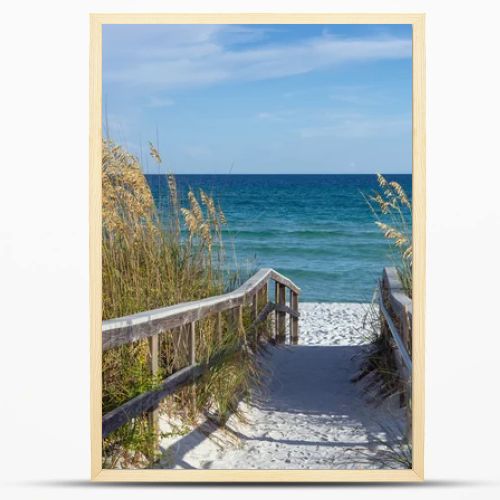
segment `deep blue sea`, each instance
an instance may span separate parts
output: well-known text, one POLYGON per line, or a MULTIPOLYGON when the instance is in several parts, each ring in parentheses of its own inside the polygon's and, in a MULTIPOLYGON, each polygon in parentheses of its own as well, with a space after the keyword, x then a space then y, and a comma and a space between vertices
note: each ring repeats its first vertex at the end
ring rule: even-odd
MULTIPOLYGON (((369 302, 383 267, 394 263, 388 244, 374 222, 373 216, 361 193, 370 194, 377 186, 376 175, 176 175, 179 191, 185 196, 189 188, 202 189, 219 201, 228 221, 225 238, 227 251, 230 255, 233 247, 241 267, 252 271, 262 267, 272 267, 292 279, 302 290, 300 301, 352 302, 369 302)), ((158 206, 166 217, 168 189, 165 176, 148 175, 147 178, 158 206)), ((385 177, 400 183, 411 197, 411 175, 389 175, 385 177)))

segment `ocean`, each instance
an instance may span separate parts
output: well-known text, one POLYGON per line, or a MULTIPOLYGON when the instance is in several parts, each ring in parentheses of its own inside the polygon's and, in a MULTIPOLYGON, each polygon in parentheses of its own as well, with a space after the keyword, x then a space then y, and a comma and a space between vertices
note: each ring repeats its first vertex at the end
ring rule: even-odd
MULTIPOLYGON (((379 277, 384 266, 395 265, 388 243, 374 223, 373 215, 362 194, 370 194, 377 186, 376 175, 194 175, 176 175, 179 190, 184 197, 190 187, 196 190, 200 187, 219 202, 228 222, 225 234, 227 252, 233 261, 233 248, 240 267, 245 271, 254 271, 263 267, 271 267, 290 278, 302 289, 300 300, 308 302, 370 302, 379 277)), ((156 202, 163 216, 167 216, 167 184, 165 175, 146 175, 156 202)), ((411 175, 395 175, 387 174, 386 178, 400 183, 411 199, 411 175)))

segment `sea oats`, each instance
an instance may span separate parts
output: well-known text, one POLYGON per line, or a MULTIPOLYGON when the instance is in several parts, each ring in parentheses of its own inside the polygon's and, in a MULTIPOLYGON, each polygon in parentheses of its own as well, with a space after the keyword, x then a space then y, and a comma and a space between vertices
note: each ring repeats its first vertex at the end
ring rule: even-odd
POLYGON ((175 177, 173 174, 168 174, 167 179, 170 195, 171 200, 174 206, 176 206, 178 202, 177 187, 175 177))
POLYGON ((405 258, 411 258, 413 253, 412 249, 412 245, 411 245, 404 251, 403 256, 405 258))
POLYGON ((226 225, 227 223, 227 221, 224 213, 220 207, 219 208, 218 212, 219 214, 219 220, 222 225, 226 225))
POLYGON ((394 181, 393 181, 389 183, 396 193, 399 199, 400 203, 411 209, 411 206, 404 190, 400 184, 394 181))
POLYGON ((380 186, 381 187, 385 187, 387 184, 387 182, 383 175, 382 175, 378 173, 375 175, 377 176, 377 180, 380 186))
POLYGON ((380 190, 372 195, 365 197, 376 219, 376 223, 383 233, 385 238, 390 240, 399 253, 400 263, 398 267, 398 271, 407 292, 411 295, 412 283, 412 245, 411 222, 411 203, 401 185, 395 181, 388 182, 381 174, 377 174, 377 180, 380 190))
MULTIPOLYGON (((138 160, 112 141, 102 141, 102 318, 108 319, 178 303, 221 294, 226 286, 221 234, 218 229, 219 221, 226 220, 209 195, 200 193, 203 209, 192 192, 188 197, 189 207, 181 207, 174 175, 168 174, 169 205, 168 220, 160 220, 151 191, 138 160), (218 238, 217 257, 213 259, 211 254, 215 229, 218 238), (208 215, 205 221, 203 212, 205 208, 208 215), (186 228, 187 235, 181 230, 181 226, 186 228)), ((244 352, 228 355, 197 384, 197 407, 193 410, 190 390, 182 391, 164 403, 173 411, 184 415, 195 410, 201 412, 208 406, 216 408, 222 420, 227 417, 242 390, 247 390, 254 375, 251 359, 244 352)), ((144 340, 103 353, 103 411, 110 411, 140 393, 151 389, 158 381, 150 375, 148 341, 144 340)), ((103 445, 104 460, 113 464, 131 449, 139 451, 152 460, 157 449, 156 436, 150 429, 147 417, 138 417, 105 439, 103 445)), ((201 341, 197 343, 196 359, 205 360, 222 346, 229 347, 239 340, 227 318, 223 318, 222 338, 215 334, 215 321, 199 323, 201 341)), ((160 372, 163 377, 170 375, 178 362, 184 365, 185 360, 174 357, 174 331, 160 334, 160 372)), ((151 143, 150 153, 157 163, 162 162, 158 152, 151 143)))
POLYGON ((208 213, 211 219, 214 224, 218 224, 218 220, 214 202, 212 198, 205 193, 201 188, 200 191, 200 197, 203 203, 207 208, 208 213))
POLYGON ((151 157, 155 160, 157 164, 161 164, 162 162, 162 160, 159 152, 154 146, 151 141, 150 143, 149 141, 150 153, 151 157))
POLYGON ((186 208, 181 208, 181 212, 184 217, 185 222, 188 229, 191 235, 197 234, 196 233, 199 227, 197 219, 192 212, 192 211, 186 208))

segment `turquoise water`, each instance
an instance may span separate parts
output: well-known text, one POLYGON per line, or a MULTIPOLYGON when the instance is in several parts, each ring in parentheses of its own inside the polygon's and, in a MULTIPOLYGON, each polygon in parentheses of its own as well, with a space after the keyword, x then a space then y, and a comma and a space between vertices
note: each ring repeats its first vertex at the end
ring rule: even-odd
MULTIPOLYGON (((226 240, 234 245, 237 258, 244 268, 255 270, 262 267, 272 267, 293 280, 302 290, 301 301, 352 302, 369 302, 383 267, 393 263, 388 244, 374 223, 372 214, 361 193, 368 194, 377 187, 376 175, 176 175, 179 191, 185 195, 189 187, 203 189, 219 201, 228 221, 226 240)), ((156 201, 165 217, 168 192, 165 176, 147 175, 156 201)), ((411 197, 411 175, 387 175, 387 180, 397 180, 411 197)))

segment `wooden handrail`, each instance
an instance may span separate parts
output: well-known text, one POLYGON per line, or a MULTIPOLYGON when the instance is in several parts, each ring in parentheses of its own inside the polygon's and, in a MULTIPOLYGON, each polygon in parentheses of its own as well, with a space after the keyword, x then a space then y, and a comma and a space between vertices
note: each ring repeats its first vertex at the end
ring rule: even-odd
POLYGON ((383 291, 380 287, 379 296, 379 306, 382 313, 388 326, 392 336, 395 342, 402 360, 411 375, 412 369, 412 361, 401 338, 397 329, 389 313, 385 307, 383 297, 383 291))
POLYGON ((405 331, 406 326, 408 330, 412 320, 412 301, 405 292, 396 268, 392 267, 386 267, 383 271, 382 281, 379 285, 379 307, 399 352, 399 356, 406 368, 410 377, 412 370, 412 360, 408 348, 411 344, 410 339, 405 337, 409 336, 409 331, 405 331), (384 292, 385 290, 387 302, 402 328, 401 333, 396 326, 388 308, 384 302, 384 292))
MULTIPOLYGON (((298 342, 298 296, 300 289, 290 280, 273 269, 261 269, 236 290, 222 295, 153 310, 103 322, 103 351, 141 339, 148 338, 150 342, 151 369, 152 375, 157 371, 158 355, 158 335, 163 332, 188 325, 190 334, 188 338, 190 357, 189 365, 168 376, 154 389, 140 394, 104 415, 102 422, 102 434, 104 438, 130 420, 146 412, 152 417, 152 423, 156 417, 154 410, 163 398, 173 393, 183 386, 194 381, 227 354, 227 350, 223 349, 218 352, 206 363, 197 363, 195 358, 196 346, 195 326, 197 321, 211 314, 217 315, 217 330, 220 330, 221 312, 237 308, 240 325, 243 306, 252 305, 253 313, 253 321, 248 328, 255 331, 255 342, 259 342, 259 324, 267 319, 268 315, 274 311, 281 316, 290 315, 290 342, 298 342), (285 287, 290 289, 290 307, 286 305, 284 292, 280 294, 280 300, 276 303, 267 301, 269 279, 276 281, 276 287, 283 291, 285 287), (263 309, 258 310, 258 296, 261 292, 267 298, 263 309)), ((246 337, 230 349, 237 350, 246 346, 246 337)), ((284 340, 276 330, 276 341, 284 340)))
POLYGON ((412 306, 412 301, 408 296, 405 291, 396 268, 394 267, 386 267, 383 271, 383 282, 389 293, 389 303, 396 314, 400 317, 406 311, 411 321, 413 309, 412 306))
POLYGON ((400 378, 405 383, 400 394, 400 406, 406 406, 406 415, 407 435, 411 443, 412 437, 412 413, 411 409, 412 385, 412 364, 411 349, 412 341, 411 337, 413 304, 411 299, 405 291, 396 268, 388 267, 383 269, 383 274, 378 290, 380 311, 396 346, 394 352, 400 378))
POLYGON ((236 290, 217 296, 170 306, 103 321, 102 326, 102 343, 103 351, 158 334, 162 332, 200 320, 208 315, 237 307, 246 304, 246 299, 259 291, 271 279, 290 289, 293 293, 300 294, 300 289, 293 282, 273 269, 268 268, 260 270, 236 290))

